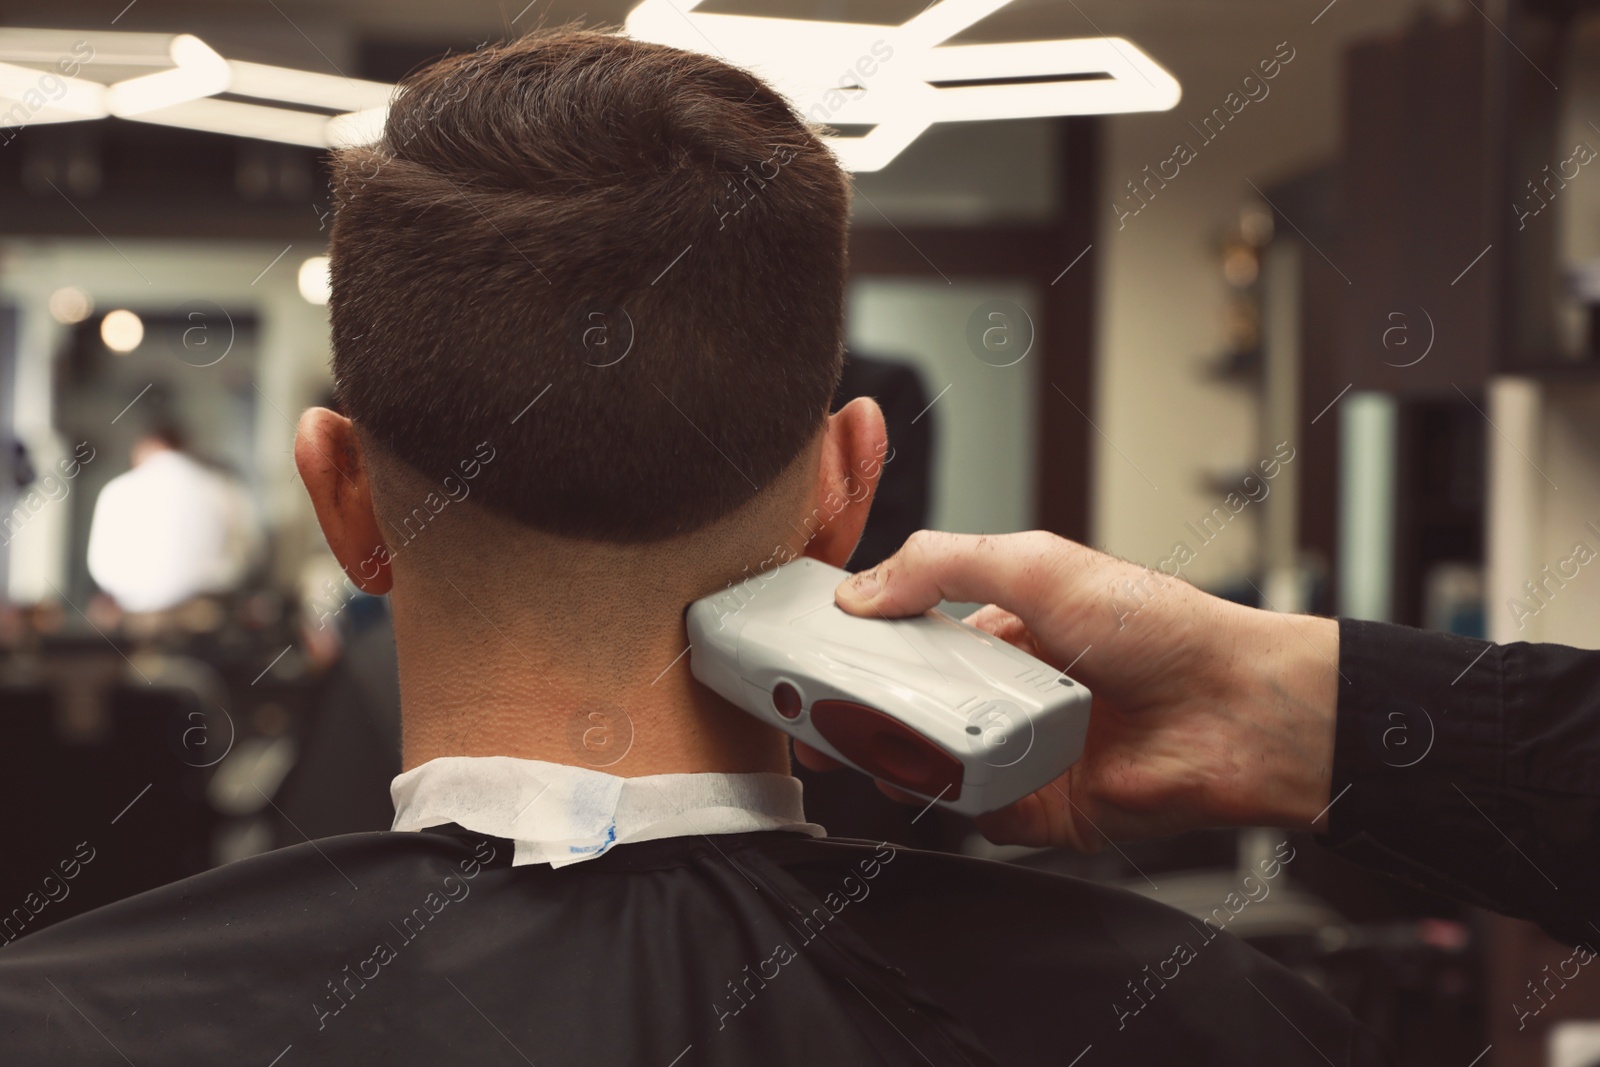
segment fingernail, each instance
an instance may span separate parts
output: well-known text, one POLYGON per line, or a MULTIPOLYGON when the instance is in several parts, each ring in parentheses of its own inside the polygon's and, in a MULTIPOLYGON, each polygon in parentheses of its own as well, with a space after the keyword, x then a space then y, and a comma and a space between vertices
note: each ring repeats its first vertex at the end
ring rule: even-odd
POLYGON ((863 600, 870 600, 879 593, 881 586, 875 571, 864 571, 853 576, 847 581, 854 593, 863 600))

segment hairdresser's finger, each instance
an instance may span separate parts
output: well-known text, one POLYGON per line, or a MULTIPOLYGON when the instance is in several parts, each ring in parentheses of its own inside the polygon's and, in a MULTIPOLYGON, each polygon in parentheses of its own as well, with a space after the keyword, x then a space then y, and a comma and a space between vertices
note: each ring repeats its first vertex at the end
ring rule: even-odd
POLYGON ((921 613, 942 601, 994 603, 1027 619, 1033 613, 1038 599, 1059 573, 1066 553, 1088 551, 1045 530, 995 536, 956 534, 920 529, 889 559, 840 583, 835 592, 839 607, 856 615, 894 617, 921 613))
POLYGON ((1015 614, 994 604, 988 604, 972 612, 963 618, 962 622, 999 637, 1000 631, 1010 625, 1017 618, 1015 614))
MULTIPOLYGON (((811 770, 821 772, 847 768, 846 764, 824 754, 801 741, 794 740, 794 749, 796 757, 801 764, 811 770)), ((928 802, 924 799, 903 791, 880 780, 875 780, 878 789, 891 799, 901 803, 925 806, 928 802)))
POLYGON ((1105 846, 1105 839, 1090 825, 1080 826, 1076 810, 1061 787, 1070 781, 1067 775, 1055 782, 1005 808, 977 816, 976 823, 979 830, 992 843, 1033 847, 1068 847, 1083 853, 1095 853, 1105 846))
POLYGON ((1049 827, 1042 802, 1036 795, 1030 795, 1005 808, 976 816, 976 826, 986 839, 996 844, 1040 848, 1054 845, 1049 836, 1049 827))
POLYGON ((1036 658, 1047 659, 1026 624, 1015 614, 991 604, 972 612, 962 621, 1006 642, 1036 658))
POLYGON ((811 770, 821 772, 835 770, 845 767, 843 763, 798 740, 794 740, 794 747, 795 757, 802 765, 811 770))
POLYGON ((880 792, 889 798, 903 804, 925 807, 930 806, 930 802, 926 799, 900 789, 881 780, 875 780, 875 784, 880 792))

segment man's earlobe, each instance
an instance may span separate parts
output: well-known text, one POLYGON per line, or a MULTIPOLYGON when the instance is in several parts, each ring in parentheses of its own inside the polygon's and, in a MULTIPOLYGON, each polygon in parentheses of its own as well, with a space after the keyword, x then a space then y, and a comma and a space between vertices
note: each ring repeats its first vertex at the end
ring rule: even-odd
POLYGON ((366 593, 383 596, 392 586, 390 554, 377 519, 372 498, 368 463, 364 461, 356 429, 349 419, 325 408, 311 408, 302 415, 295 438, 295 461, 327 543, 349 579, 366 593))
POLYGON ((821 452, 814 499, 825 502, 824 521, 805 546, 805 555, 842 568, 854 551, 863 530, 882 470, 881 457, 885 450, 886 432, 881 410, 871 397, 857 398, 829 417, 821 452))

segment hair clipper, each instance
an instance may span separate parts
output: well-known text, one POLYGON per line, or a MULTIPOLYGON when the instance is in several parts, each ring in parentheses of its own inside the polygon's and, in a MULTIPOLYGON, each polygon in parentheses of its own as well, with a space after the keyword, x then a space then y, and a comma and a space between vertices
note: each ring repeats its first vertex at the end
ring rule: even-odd
POLYGON ((893 619, 852 616, 834 604, 834 589, 849 573, 804 556, 690 604, 686 614, 693 677, 746 712, 870 776, 958 812, 973 815, 1002 808, 1055 780, 1082 754, 1092 695, 1064 674, 1002 640, 934 609, 917 616, 893 619))

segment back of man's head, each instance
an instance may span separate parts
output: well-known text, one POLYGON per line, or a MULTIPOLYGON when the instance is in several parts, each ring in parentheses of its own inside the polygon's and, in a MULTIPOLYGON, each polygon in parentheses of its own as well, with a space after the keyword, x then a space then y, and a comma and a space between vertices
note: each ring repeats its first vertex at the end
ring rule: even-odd
POLYGON ((841 367, 848 181, 832 155, 783 99, 755 76, 713 58, 597 32, 556 30, 440 61, 402 82, 380 144, 339 152, 334 163, 337 215, 331 240, 334 367, 338 396, 369 455, 379 510, 412 511, 407 493, 449 486, 488 444, 495 459, 470 488, 477 504, 524 528, 587 541, 632 544, 687 535, 737 511, 795 461, 822 426, 841 367))

